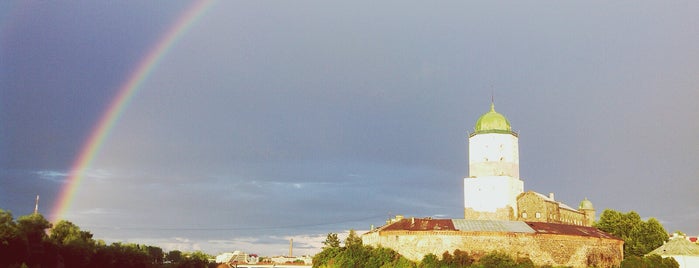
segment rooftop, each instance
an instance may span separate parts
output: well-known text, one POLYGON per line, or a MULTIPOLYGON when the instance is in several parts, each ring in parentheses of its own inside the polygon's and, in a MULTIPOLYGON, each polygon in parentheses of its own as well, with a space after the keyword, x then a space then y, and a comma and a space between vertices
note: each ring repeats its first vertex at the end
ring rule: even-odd
POLYGON ((666 243, 654 250, 647 254, 667 255, 676 255, 695 256, 699 256, 699 245, 693 243, 686 239, 682 237, 671 239, 666 243))
POLYGON ((417 218, 406 218, 383 226, 373 231, 375 232, 394 231, 450 231, 473 232, 492 232, 515 233, 546 234, 552 234, 595 237, 601 238, 618 239, 610 234, 604 232, 593 227, 551 223, 539 222, 509 221, 485 220, 447 219, 417 218))

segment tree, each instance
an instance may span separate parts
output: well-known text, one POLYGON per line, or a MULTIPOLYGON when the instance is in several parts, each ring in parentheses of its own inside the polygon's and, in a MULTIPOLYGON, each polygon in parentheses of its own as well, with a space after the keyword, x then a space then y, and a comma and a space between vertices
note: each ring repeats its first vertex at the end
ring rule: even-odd
POLYGON ((643 256, 661 245, 669 239, 667 233, 658 220, 652 218, 647 221, 643 221, 638 213, 631 211, 627 213, 622 213, 617 211, 606 209, 601 215, 599 221, 595 223, 595 227, 618 237, 624 240, 624 256, 643 256))
POLYGON ((351 229, 350 228, 349 234, 345 241, 345 247, 349 247, 360 246, 362 245, 362 239, 356 234, 355 230, 351 229))
POLYGON ((478 262, 485 268, 513 268, 517 267, 517 262, 513 259, 506 253, 495 251, 497 252, 492 252, 483 256, 478 262))
POLYGON ((146 246, 145 249, 146 253, 148 256, 151 263, 152 264, 161 264, 163 263, 164 255, 162 248, 153 246, 146 246))
POLYGON ((0 258, 0 267, 18 266, 24 260, 28 254, 27 246, 28 242, 20 233, 19 228, 14 220, 11 212, 0 209, 0 251, 4 257, 0 258))
POLYGON ((323 248, 323 249, 328 248, 339 248, 340 246, 340 241, 336 233, 328 233, 328 234, 325 241, 321 242, 325 245, 323 248))
POLYGON ((430 253, 426 255, 425 255, 418 266, 418 267, 423 268, 439 268, 440 266, 440 262, 438 258, 435 254, 430 253))
POLYGON ((43 256, 44 252, 43 241, 47 236, 45 230, 53 226, 40 214, 31 214, 29 215, 20 216, 17 220, 18 233, 22 240, 26 239, 28 250, 26 258, 26 262, 30 267, 37 266, 43 261, 43 256))
POLYGON ((630 256, 624 259, 621 264, 621 268, 645 268, 649 267, 658 268, 679 268, 679 263, 673 258, 663 258, 658 255, 654 254, 647 256, 642 257, 636 256, 630 256))
POLYGON ((460 249, 456 249, 453 254, 453 264, 457 267, 467 267, 474 263, 474 259, 469 256, 468 252, 459 250, 460 249))
POLYGON ((89 265, 91 257, 95 254, 95 242, 92 238, 93 235, 89 232, 80 230, 80 228, 71 222, 63 220, 57 223, 52 229, 49 238, 53 243, 59 247, 58 251, 62 257, 67 267, 86 267, 89 265))
POLYGON ((178 250, 171 250, 173 251, 169 251, 166 256, 166 260, 172 263, 177 263, 181 262, 182 258, 182 252, 178 250))

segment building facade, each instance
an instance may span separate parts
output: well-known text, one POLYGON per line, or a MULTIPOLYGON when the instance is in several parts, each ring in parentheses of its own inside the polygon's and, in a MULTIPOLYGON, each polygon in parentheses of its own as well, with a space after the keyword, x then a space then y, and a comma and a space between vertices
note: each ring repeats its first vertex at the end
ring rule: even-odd
POLYGON ((464 218, 478 220, 518 220, 592 226, 594 220, 595 212, 591 202, 586 199, 581 202, 580 206, 576 209, 555 200, 552 193, 547 196, 532 191, 524 192, 524 183, 519 176, 519 156, 518 133, 512 130, 510 123, 505 116, 495 111, 494 104, 491 103, 490 111, 484 114, 477 120, 473 132, 469 134, 469 176, 464 179, 464 218))
POLYGON ((490 110, 478 119, 473 132, 469 134, 469 175, 464 179, 464 219, 406 218, 399 216, 386 222, 385 226, 377 227, 362 235, 363 244, 391 248, 412 261, 420 261, 427 253, 439 256, 445 252, 453 252, 456 248, 477 259, 488 253, 499 250, 511 254, 513 258, 529 258, 537 265, 581 267, 618 267, 623 259, 623 241, 593 227, 595 210, 591 202, 585 198, 576 209, 556 200, 553 194, 545 195, 532 191, 524 191, 524 184, 519 175, 519 134, 513 131, 508 120, 496 111, 492 102, 490 110))

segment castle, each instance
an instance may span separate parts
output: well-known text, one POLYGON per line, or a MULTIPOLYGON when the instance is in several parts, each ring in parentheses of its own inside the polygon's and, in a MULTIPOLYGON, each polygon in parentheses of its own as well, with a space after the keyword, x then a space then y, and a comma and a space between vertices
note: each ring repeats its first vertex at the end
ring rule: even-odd
POLYGON ((496 250, 508 253, 514 258, 529 258, 537 265, 569 266, 574 267, 618 267, 623 257, 623 241, 593 227, 595 210, 590 200, 584 199, 576 209, 554 199, 553 193, 546 195, 531 191, 524 191, 524 184, 519 175, 519 164, 518 133, 512 130, 507 118, 496 111, 492 102, 490 111, 482 115, 477 121, 473 132, 469 134, 469 176, 464 179, 464 219, 405 218, 398 216, 385 224, 362 235, 363 244, 392 248, 407 258, 417 262, 430 253, 439 256, 445 251, 452 252, 456 249, 468 252, 474 259, 496 250))

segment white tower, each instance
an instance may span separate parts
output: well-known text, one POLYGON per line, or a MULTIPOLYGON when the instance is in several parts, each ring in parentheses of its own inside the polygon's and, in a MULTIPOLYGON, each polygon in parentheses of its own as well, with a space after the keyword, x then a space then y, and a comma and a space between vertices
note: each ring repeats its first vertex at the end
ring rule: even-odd
POLYGON ((490 111, 482 115, 476 123, 474 132, 469 134, 469 177, 464 178, 464 214, 466 219, 512 220, 516 219, 517 211, 516 197, 523 192, 523 183, 519 178, 518 134, 512 130, 509 121, 501 114, 494 111, 494 106, 492 102, 490 111))

